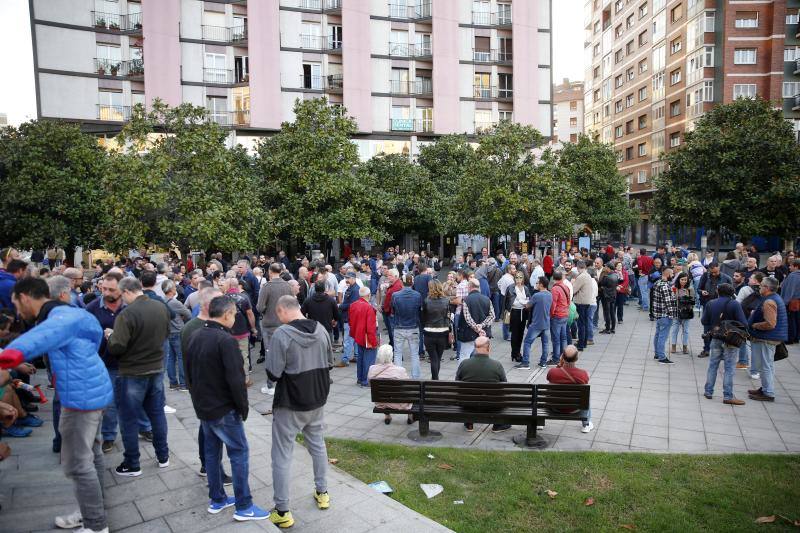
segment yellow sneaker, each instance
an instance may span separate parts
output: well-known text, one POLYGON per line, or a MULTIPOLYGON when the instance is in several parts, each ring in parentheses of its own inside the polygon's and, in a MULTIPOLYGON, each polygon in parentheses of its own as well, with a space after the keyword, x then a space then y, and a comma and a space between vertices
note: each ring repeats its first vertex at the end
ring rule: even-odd
POLYGON ((318 493, 315 489, 314 494, 314 498, 316 501, 318 508, 322 510, 328 509, 330 506, 330 498, 328 492, 322 493, 318 493))
POLYGON ((277 509, 273 509, 270 513, 269 520, 275 525, 280 528, 288 528, 294 526, 294 521, 292 515, 290 511, 286 511, 282 516, 278 513, 277 509))

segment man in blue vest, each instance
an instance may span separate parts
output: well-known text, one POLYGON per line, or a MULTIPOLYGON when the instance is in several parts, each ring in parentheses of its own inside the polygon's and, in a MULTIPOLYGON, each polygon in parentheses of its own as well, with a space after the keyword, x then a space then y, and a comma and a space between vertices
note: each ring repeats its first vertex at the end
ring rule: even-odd
POLYGON ((785 304, 781 297, 776 294, 778 283, 777 279, 770 277, 765 277, 760 284, 761 304, 753 311, 748 321, 749 330, 752 337, 751 342, 753 365, 756 369, 760 369, 760 378, 762 386, 758 389, 748 391, 750 400, 773 402, 775 398, 774 385, 774 358, 777 345, 788 339, 788 321, 785 304))

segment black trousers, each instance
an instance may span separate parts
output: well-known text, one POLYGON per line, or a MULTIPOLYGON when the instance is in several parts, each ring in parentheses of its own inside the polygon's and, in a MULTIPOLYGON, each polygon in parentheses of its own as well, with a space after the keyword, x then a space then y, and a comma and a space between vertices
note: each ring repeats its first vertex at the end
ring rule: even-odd
POLYGON ((424 345, 430 359, 431 371, 431 380, 438 380, 441 361, 444 350, 447 349, 449 333, 448 331, 440 332, 435 332, 425 331, 424 336, 424 345))
POLYGON ((525 332, 525 327, 527 323, 527 317, 524 309, 512 309, 510 315, 510 322, 509 326, 511 333, 511 354, 512 360, 521 360, 521 351, 520 351, 525 332))
POLYGON ((603 297, 602 299, 603 311, 605 326, 605 330, 615 331, 616 322, 616 296, 611 298, 603 297))

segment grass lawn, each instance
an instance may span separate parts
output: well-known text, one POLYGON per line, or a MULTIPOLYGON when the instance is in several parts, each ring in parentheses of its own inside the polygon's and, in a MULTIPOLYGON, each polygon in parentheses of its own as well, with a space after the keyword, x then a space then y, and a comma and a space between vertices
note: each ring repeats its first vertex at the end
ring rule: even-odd
POLYGON ((365 482, 384 480, 394 489, 393 498, 407 506, 458 532, 573 531, 671 531, 680 532, 711 531, 800 531, 778 516, 774 523, 755 524, 756 517, 781 515, 793 521, 800 520, 800 455, 680 455, 585 452, 491 452, 460 449, 412 447, 327 438, 329 457, 338 459, 338 467, 365 482), (428 500, 419 487, 419 483, 436 483, 444 486, 444 492, 428 500), (593 498, 594 505, 585 506, 587 498, 593 498), (441 464, 453 466, 450 470, 439 468, 441 464), (554 498, 547 494, 547 490, 558 492, 554 498), (464 500, 464 505, 455 505, 453 500, 464 500))

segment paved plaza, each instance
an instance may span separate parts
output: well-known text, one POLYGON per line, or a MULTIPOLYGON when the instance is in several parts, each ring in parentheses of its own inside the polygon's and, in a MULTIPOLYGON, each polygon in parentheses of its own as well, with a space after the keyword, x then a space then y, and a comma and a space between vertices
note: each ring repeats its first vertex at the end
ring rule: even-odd
MULTIPOLYGON (((632 304, 625 308, 626 317, 615 335, 595 335, 596 344, 582 353, 580 365, 591 373, 591 406, 595 430, 587 435, 580 432, 580 423, 552 421, 541 433, 551 450, 589 450, 712 453, 747 452, 800 452, 800 350, 791 346, 789 359, 776 363, 776 402, 768 404, 747 400, 746 389, 759 386, 743 371, 736 371, 735 394, 748 403, 738 408, 722 404, 720 374, 713 401, 702 397, 708 360, 676 354, 674 366, 658 365, 653 359, 651 340, 654 324, 632 304)), ((167 392, 167 400, 178 412, 168 416, 171 467, 158 471, 151 447, 141 440, 143 475, 137 478, 119 478, 110 471, 121 462, 122 450, 119 438, 114 452, 106 455, 105 494, 111 528, 115 531, 224 531, 235 527, 237 531, 273 529, 269 522, 234 523, 229 511, 210 516, 206 511, 207 491, 203 478, 199 478, 196 440, 198 424, 187 393, 167 392)), ((74 510, 75 504, 70 483, 64 478, 57 455, 50 452, 50 409, 47 403, 38 414, 49 422, 26 439, 8 439, 15 455, 0 464, 0 497, 3 507, 0 517, 3 532, 51 530, 54 515, 74 510)), ((299 531, 345 530, 352 531, 447 531, 441 526, 367 487, 363 483, 332 466, 329 476, 332 507, 329 511, 317 511, 310 494, 313 489, 310 458, 301 446, 296 447, 290 502, 299 531)), ((415 445, 406 435, 410 429, 402 415, 386 426, 382 414, 373 414, 369 391, 355 386, 355 365, 333 371, 334 382, 327 407, 328 436, 415 445)), ((250 445, 250 483, 256 504, 270 507, 272 500, 270 459, 271 397, 258 392, 265 378, 262 364, 253 373, 257 385, 250 389, 251 413, 245 425, 250 445)), ((487 425, 476 425, 474 434, 465 432, 461 424, 430 423, 444 435, 434 446, 471 447, 490 450, 517 450, 510 437, 525 430, 521 428, 493 435, 487 425)), ((497 330, 492 355, 504 364, 510 381, 543 383, 544 372, 535 367, 529 371, 511 370, 510 345, 500 339, 497 330)), ((692 322, 691 353, 696 355, 702 348, 699 319, 692 322)), ((452 380, 456 365, 446 353, 440 377, 452 380)), ((534 344, 533 357, 538 357, 541 347, 534 344)), ((423 363, 424 376, 429 376, 429 367, 423 363)))

